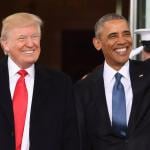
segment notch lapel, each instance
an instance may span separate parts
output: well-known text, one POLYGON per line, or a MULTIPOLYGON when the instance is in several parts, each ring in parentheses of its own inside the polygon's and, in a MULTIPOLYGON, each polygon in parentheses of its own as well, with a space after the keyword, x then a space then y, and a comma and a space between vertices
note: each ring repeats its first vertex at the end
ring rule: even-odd
POLYGON ((0 64, 0 92, 1 90, 0 95, 0 111, 7 119, 11 127, 13 127, 13 121, 14 123, 13 115, 13 111, 12 102, 9 86, 9 77, 8 73, 7 58, 4 58, 0 64))
POLYGON ((130 65, 130 74, 131 82, 133 93, 133 98, 131 111, 130 116, 128 127, 128 134, 130 135, 133 130, 134 132, 134 128, 138 125, 144 114, 145 110, 145 108, 143 107, 145 103, 144 96, 146 88, 145 84, 147 84, 145 79, 146 75, 146 73, 143 69, 143 65, 141 64, 142 65, 137 65, 131 62, 130 65))
POLYGON ((110 130, 111 128, 111 123, 108 110, 107 105, 105 91, 104 85, 103 72, 103 68, 104 66, 103 65, 98 68, 97 76, 95 78, 95 99, 97 102, 96 101, 97 105, 96 103, 97 117, 98 117, 97 120, 99 120, 99 118, 103 118, 105 120, 100 120, 104 122, 105 126, 107 126, 110 130))
POLYGON ((38 110, 38 107, 40 107, 40 92, 43 92, 41 91, 40 90, 41 87, 39 87, 43 84, 40 84, 40 83, 42 79, 39 77, 41 77, 39 71, 39 70, 36 66, 35 64, 35 78, 34 83, 33 96, 32 101, 31 108, 30 123, 31 128, 33 123, 31 123, 32 122, 34 122, 35 117, 36 119, 36 114, 38 110))

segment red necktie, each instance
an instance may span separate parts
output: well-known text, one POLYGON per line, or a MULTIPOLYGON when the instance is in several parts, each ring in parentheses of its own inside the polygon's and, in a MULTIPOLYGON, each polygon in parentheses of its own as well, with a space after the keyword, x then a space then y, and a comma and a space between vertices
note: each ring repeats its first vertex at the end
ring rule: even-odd
POLYGON ((27 74, 28 73, 24 70, 21 70, 17 73, 21 76, 20 77, 17 82, 16 85, 13 98, 13 107, 14 115, 15 129, 16 145, 16 150, 21 150, 21 146, 23 133, 25 121, 27 106, 28 96, 27 89, 25 83, 25 77, 27 74))

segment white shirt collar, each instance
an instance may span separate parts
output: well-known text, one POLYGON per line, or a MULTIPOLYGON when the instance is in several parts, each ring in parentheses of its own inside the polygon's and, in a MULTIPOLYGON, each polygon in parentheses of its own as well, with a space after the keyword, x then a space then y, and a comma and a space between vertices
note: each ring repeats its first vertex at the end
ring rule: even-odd
POLYGON ((104 63, 104 74, 103 72, 104 81, 105 79, 107 83, 110 83, 114 77, 114 75, 118 72, 123 75, 124 78, 128 80, 129 78, 130 80, 129 69, 129 61, 126 62, 119 71, 114 70, 113 68, 108 65, 106 61, 104 63))
MULTIPOLYGON (((17 73, 21 68, 16 65, 13 60, 9 57, 8 58, 8 64, 9 76, 10 78, 15 75, 17 74, 17 73)), ((29 76, 34 77, 34 64, 32 64, 29 68, 25 69, 28 73, 29 76)))

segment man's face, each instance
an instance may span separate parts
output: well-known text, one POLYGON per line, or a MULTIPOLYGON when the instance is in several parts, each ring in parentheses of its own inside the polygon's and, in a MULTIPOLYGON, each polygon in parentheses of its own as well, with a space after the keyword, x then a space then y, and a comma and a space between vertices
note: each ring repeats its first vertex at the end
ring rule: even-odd
POLYGON ((126 63, 129 58, 129 55, 131 51, 132 47, 132 40, 128 25, 126 21, 120 19, 118 20, 114 20, 108 21, 105 23, 104 24, 102 28, 101 27, 100 37, 96 38, 98 45, 97 45, 99 49, 102 49, 106 62, 113 68, 117 70, 118 70, 126 63))
POLYGON ((26 68, 30 66, 31 65, 36 62, 39 57, 40 53, 40 41, 41 37, 39 29, 37 25, 31 25, 23 27, 18 27, 11 29, 7 35, 6 40, 2 42, 2 45, 4 49, 15 63, 20 67, 22 68, 26 68))

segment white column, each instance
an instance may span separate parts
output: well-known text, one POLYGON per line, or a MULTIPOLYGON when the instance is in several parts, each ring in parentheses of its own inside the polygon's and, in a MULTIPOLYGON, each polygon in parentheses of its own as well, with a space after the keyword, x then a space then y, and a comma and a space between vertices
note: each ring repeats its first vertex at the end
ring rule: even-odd
POLYGON ((136 46, 136 37, 134 33, 134 31, 137 27, 137 0, 130 0, 130 7, 129 20, 130 28, 133 39, 133 48, 137 47, 136 46))
POLYGON ((122 15, 122 0, 117 0, 116 5, 116 13, 120 15, 122 15))
POLYGON ((146 6, 145 10, 146 8, 145 12, 146 16, 145 17, 145 28, 150 28, 150 0, 146 0, 146 6))

